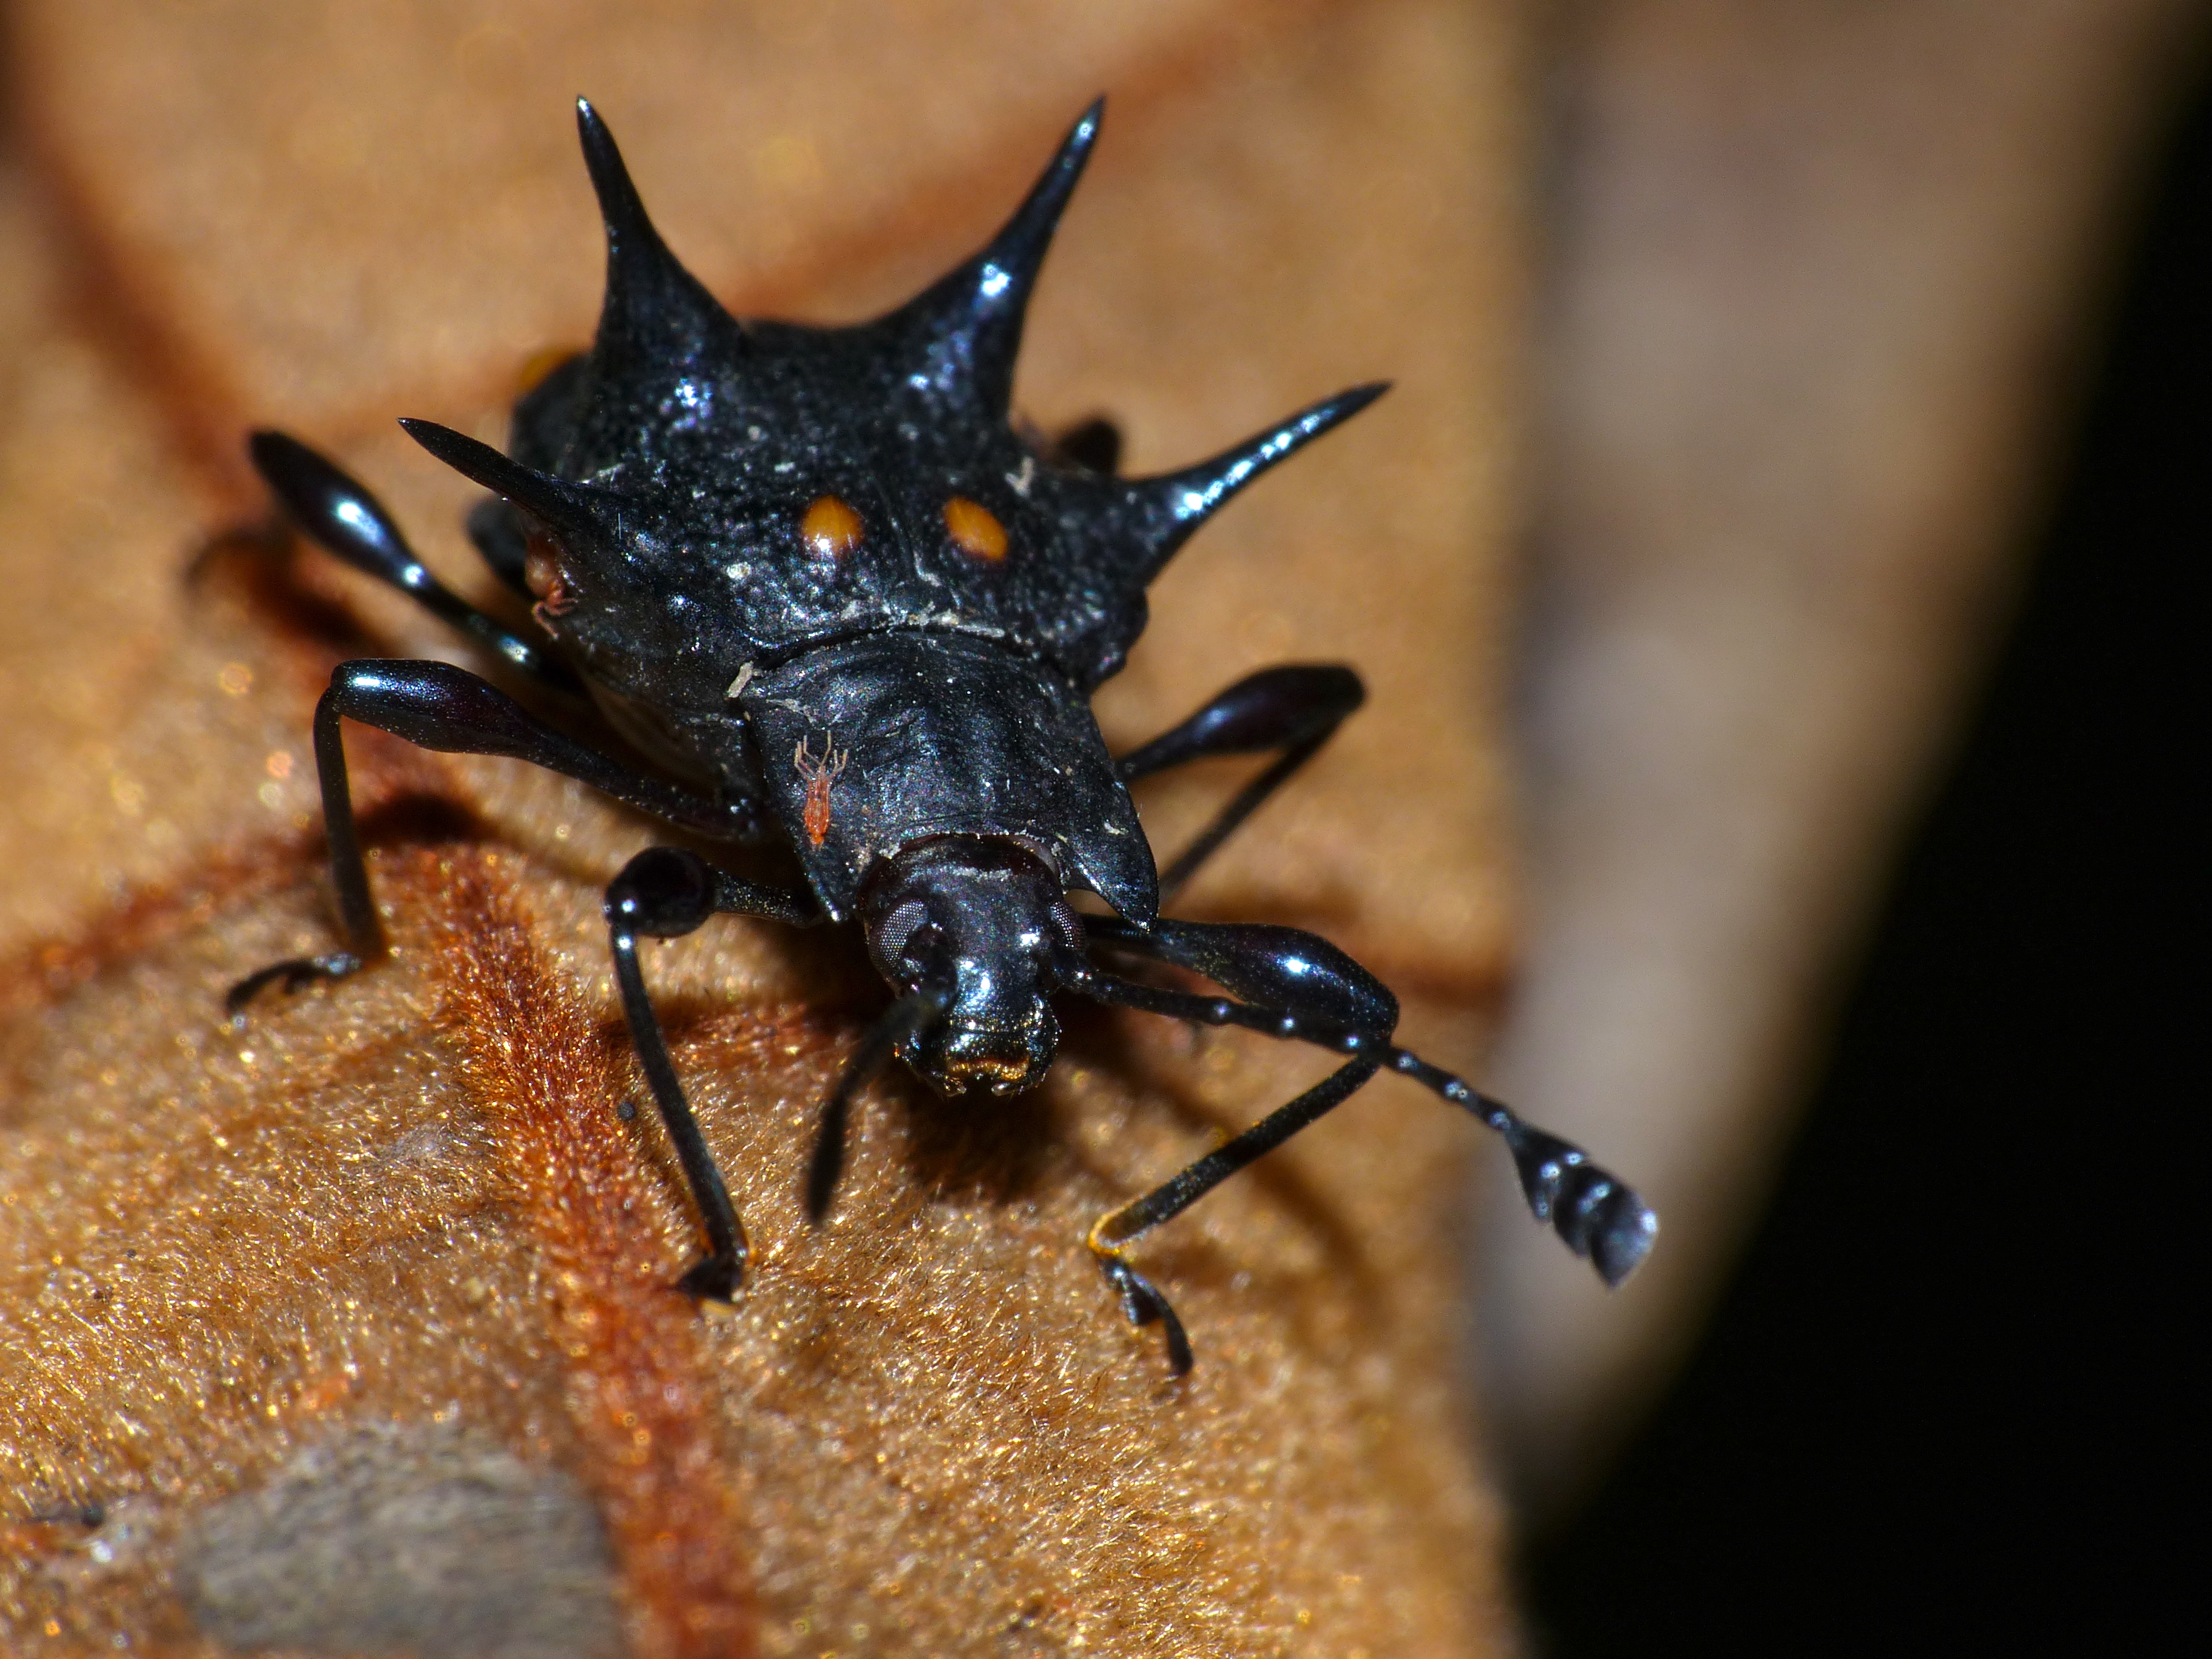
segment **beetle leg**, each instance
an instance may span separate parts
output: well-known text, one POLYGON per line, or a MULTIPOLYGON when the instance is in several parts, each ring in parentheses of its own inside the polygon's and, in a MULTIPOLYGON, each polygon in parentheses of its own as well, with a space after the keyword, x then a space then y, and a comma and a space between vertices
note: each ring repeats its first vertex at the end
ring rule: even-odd
POLYGON ((557 732, 483 679, 450 664, 416 660, 362 660, 339 664, 316 708, 313 734, 332 875, 348 948, 328 955, 278 962, 237 982, 226 995, 226 1009, 235 1019, 255 994, 273 982, 295 990, 316 979, 341 979, 381 953, 385 944, 369 887, 350 796, 340 721, 351 718, 434 751, 483 754, 521 759, 573 778, 672 823, 729 842, 757 840, 762 828, 752 802, 718 803, 633 770, 557 732))
POLYGON ((1145 933, 1115 918, 1085 918, 1093 945, 1138 952, 1203 974, 1248 1000, 1172 991, 1126 980, 1085 964, 1062 969, 1066 988, 1102 1003, 1314 1044, 1348 1057, 1337 1072, 1146 1195, 1100 1219, 1087 1240, 1122 1296, 1133 1320, 1153 1304, 1168 1317, 1164 1297, 1136 1276, 1119 1254, 1121 1246, 1168 1218, 1342 1102, 1380 1069, 1407 1076, 1476 1116, 1506 1141, 1532 1212, 1593 1265, 1608 1285, 1618 1285, 1638 1266, 1656 1236, 1657 1218, 1635 1192, 1569 1143, 1528 1122, 1503 1104, 1392 1041, 1397 1014, 1395 1000, 1374 976, 1326 940, 1293 928, 1162 921, 1145 933))
POLYGON ((805 927, 826 919, 813 898, 749 882, 715 869, 689 850, 655 847, 635 856, 606 889, 605 908, 619 996, 636 1053, 705 1226, 710 1253, 682 1277, 677 1287, 690 1295, 728 1301, 741 1280, 749 1249, 740 1218, 681 1086, 644 981, 635 945, 640 936, 673 938, 690 933, 717 913, 752 915, 805 927))
POLYGON ((307 536, 346 563, 406 593, 441 620, 490 649, 542 685, 580 700, 585 690, 572 669, 543 646, 524 639, 437 580, 421 562, 382 503, 356 480, 313 450, 282 432, 262 430, 252 434, 248 449, 255 466, 287 512, 307 536))
POLYGON ((1339 725, 1364 702, 1364 688, 1354 671, 1338 665, 1284 665, 1253 674, 1223 690, 1188 720, 1116 762, 1123 783, 1201 757, 1281 750, 1278 758, 1243 787, 1220 811, 1210 824, 1164 868, 1159 879, 1161 902, 1164 904, 1231 834, 1326 742, 1339 725))
POLYGON ((1146 1232, 1176 1216, 1208 1192, 1351 1097, 1377 1072, 1378 1062, 1364 1057, 1352 1060, 1315 1085, 1141 1197, 1104 1215, 1090 1229, 1085 1243, 1121 1298, 1131 1323, 1141 1326, 1158 1318, 1164 1324, 1171 1370, 1178 1376, 1189 1371, 1194 1359, 1186 1333, 1166 1297, 1129 1264, 1123 1249, 1146 1232))

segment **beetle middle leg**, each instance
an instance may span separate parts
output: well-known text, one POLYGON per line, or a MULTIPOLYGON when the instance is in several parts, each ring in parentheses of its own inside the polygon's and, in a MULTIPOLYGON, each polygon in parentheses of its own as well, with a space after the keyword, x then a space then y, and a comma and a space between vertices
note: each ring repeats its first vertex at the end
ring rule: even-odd
POLYGON ((1340 665, 1293 665, 1262 670, 1226 688, 1183 722, 1116 761, 1117 772, 1124 783, 1200 758, 1280 750, 1279 757, 1244 786, 1159 875, 1160 902, 1166 903, 1231 834, 1316 752, 1364 699, 1364 688, 1355 672, 1340 665))
POLYGON ((1085 919, 1094 946, 1138 953, 1202 974, 1234 994, 1215 998, 1155 988, 1083 964, 1063 974, 1069 988, 1100 1002, 1321 1046, 1346 1057, 1339 1070, 1157 1188, 1099 1219, 1086 1240, 1133 1323, 1164 1322, 1172 1369, 1182 1375, 1192 1363, 1188 1340, 1167 1299, 1128 1263, 1126 1247, 1340 1103, 1383 1068, 1411 1079, 1475 1115, 1507 1141, 1530 1209, 1611 1285, 1620 1284, 1640 1262, 1656 1235, 1656 1219, 1638 1194, 1573 1146, 1525 1121, 1509 1108, 1392 1041, 1399 1015, 1396 1000, 1382 982, 1343 951, 1316 935, 1283 927, 1159 921, 1146 931, 1112 918, 1085 919))

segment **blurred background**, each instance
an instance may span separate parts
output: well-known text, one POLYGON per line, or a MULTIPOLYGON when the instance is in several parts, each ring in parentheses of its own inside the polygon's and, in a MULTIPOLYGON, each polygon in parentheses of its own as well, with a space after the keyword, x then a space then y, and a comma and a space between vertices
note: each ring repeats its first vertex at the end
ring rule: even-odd
POLYGON ((1644 1374, 1648 1413, 1595 1431, 1583 1480, 1558 1464, 1518 1466, 1535 1486, 1522 1567, 1539 1652, 2156 1650, 2172 1638, 2163 1504, 2179 1497, 2165 1378, 2185 1378, 2182 1315, 2167 1291, 2179 1231, 2143 1189, 2203 1081, 2203 813, 2186 777, 2201 769, 2205 691, 2197 622, 2212 445, 2205 391, 2212 369, 2212 90, 2196 52, 2180 52, 2143 83, 2148 120, 2071 302, 2079 341, 2061 374, 2040 473, 2014 503, 1978 631, 1933 647, 1960 653, 1957 688, 1892 742, 1916 751, 1861 892, 1824 940, 1815 992, 1796 1004, 1800 1056, 1763 1097, 1782 1146, 1681 1369, 1644 1374))
MULTIPOLYGON (((1582 0, 1278 6, 1181 0, 1073 27, 1013 4, 962 21, 1003 73, 912 86, 883 40, 927 40, 930 7, 889 5, 872 56, 788 6, 761 5, 747 69, 744 240, 719 171, 677 172, 657 204, 749 309, 866 308, 951 250, 985 157, 1006 187, 1031 164, 992 135, 1048 127, 1099 82, 1136 138, 1101 161, 1120 217, 1070 223, 1112 305, 1056 318, 1042 382, 1103 398, 1143 434, 1239 427, 1232 374, 1168 386, 1157 370, 1250 317, 1196 311, 1185 276, 1297 216, 1298 170, 1370 168, 1379 225, 1415 228, 1424 287, 1357 283, 1390 238, 1281 301, 1317 386, 1365 374, 1387 326, 1435 343, 1422 451, 1389 454, 1448 507, 1431 540, 1468 569, 1449 627, 1403 653, 1385 612, 1345 648, 1431 686, 1450 786, 1355 769, 1408 744, 1347 733, 1346 771, 1316 770, 1315 809, 1445 824, 1400 861, 1361 833, 1361 934, 1444 1006, 1496 1022, 1496 1088, 1639 1184, 1666 1219, 1660 1248, 1629 1287, 1606 1296, 1483 1164, 1467 1327, 1475 1419, 1513 1513, 1529 1644, 1543 1654, 1860 1648, 1909 1627, 1978 1650, 2073 1621, 2110 1639, 2117 1601, 2090 1548, 2157 1454, 2115 1380, 2167 1364, 2159 1317, 2123 1318, 2124 1296, 2160 1265, 2117 1237, 2151 1195, 2193 1014, 2181 1006, 2183 778, 2191 768, 2181 571, 2204 534, 2209 7, 2201 0, 1582 0), (1328 114, 1231 141, 1164 259, 1118 258, 1179 199, 1178 124, 1251 64, 1283 109, 1328 114), (1369 81, 1440 61, 1376 158, 1373 89, 1338 100, 1291 40, 1358 36, 1369 81), (896 94, 921 137, 901 149, 862 118, 896 94), (1274 193, 1247 225, 1221 206, 1248 178, 1274 193), (1385 173, 1424 137, 1425 179, 1385 173)), ((513 142, 478 110, 528 15, 455 32, 428 9, 361 9, 362 58, 327 66, 356 108, 390 84, 439 104, 438 185, 385 177, 352 128, 285 115, 286 74, 193 54, 196 30, 251 6, 11 5, 9 205, 66 252, 70 303, 161 403, 142 465, 212 525, 252 510, 234 439, 249 415, 368 433, 404 393, 493 404, 511 364, 588 315, 596 270, 550 258, 526 316, 475 258, 533 270, 549 202, 587 231, 561 124, 513 142), (479 209, 470 146, 517 159, 479 209), (256 271, 320 260, 310 306, 256 271), (422 225, 412 267, 385 218, 406 208, 422 225), (408 65, 435 46, 453 75, 416 86, 408 65), (287 135, 282 167, 252 148, 269 126, 287 135)), ((72 800, 32 800, 52 740, 9 719, 23 799, 0 843, 54 868, 3 921, 11 946, 82 911, 72 800)), ((1337 608, 1236 616, 1228 585, 1163 610, 1261 655, 1327 651, 1337 608)), ((57 709, 60 629, 0 659, 0 694, 57 709)), ((70 494, 71 535, 112 535, 112 471, 71 494, 21 461, 16 495, 70 494)), ((622 83, 647 146, 683 142, 687 112, 651 105, 644 70, 622 83)), ((664 5, 619 72, 680 50, 687 9, 664 5)), ((160 873, 135 822, 101 893, 160 873)), ((1297 821, 1292 875, 1340 846, 1297 821)), ((591 8, 574 7, 563 50, 593 62, 591 8)), ((1190 131, 1251 133, 1230 96, 1190 131)), ((1355 598, 1389 587, 1321 549, 1355 598)))

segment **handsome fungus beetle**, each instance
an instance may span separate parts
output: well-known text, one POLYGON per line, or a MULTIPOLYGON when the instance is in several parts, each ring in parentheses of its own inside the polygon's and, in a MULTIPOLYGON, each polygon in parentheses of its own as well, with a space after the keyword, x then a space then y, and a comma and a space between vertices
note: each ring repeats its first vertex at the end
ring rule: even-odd
POLYGON ((648 218, 605 124, 580 101, 581 143, 609 241, 606 290, 593 349, 563 363, 518 403, 509 456, 441 425, 403 422, 425 449, 495 495, 470 516, 471 535, 496 574, 532 604, 540 637, 524 638, 435 582, 368 491, 292 438, 257 433, 252 457, 289 514, 330 552, 413 595, 579 715, 590 707, 658 772, 609 757, 463 670, 436 661, 356 660, 338 666, 314 716, 314 741, 345 950, 264 968, 231 989, 234 1018, 261 988, 349 975, 383 948, 349 794, 341 721, 362 721, 430 750, 512 757, 565 774, 710 842, 787 842, 805 874, 804 891, 739 878, 681 848, 643 851, 608 886, 605 905, 621 1001, 639 1058, 702 1218, 710 1250, 679 1282, 692 1295, 730 1298, 748 1256, 743 1227, 672 1064, 639 965, 638 938, 683 936, 726 911, 803 926, 855 921, 895 1000, 863 1038, 824 1109, 805 1187, 817 1223, 833 1200, 854 1093, 896 1054, 944 1095, 1032 1088, 1055 1055, 1055 993, 1313 1044, 1344 1057, 1332 1075, 1091 1230, 1087 1243, 1133 1324, 1163 1322, 1174 1370, 1190 1366, 1187 1336, 1167 1299, 1129 1263, 1127 1246, 1388 1070, 1417 1080, 1504 1136, 1534 1212, 1615 1284, 1646 1254, 1656 1220, 1635 1194, 1567 1145, 1392 1042, 1398 1004, 1381 981, 1325 939, 1289 927, 1170 921, 1160 907, 1364 699, 1347 667, 1291 665, 1253 674, 1133 753, 1109 756, 1087 703, 1145 627, 1146 585, 1200 526, 1262 472, 1376 398, 1381 385, 1345 391, 1200 464, 1158 477, 1116 477, 1117 438, 1101 422, 1046 445, 1010 417, 1012 370, 1033 281, 1097 132, 1101 105, 1086 112, 1018 212, 986 248, 908 303, 867 325, 830 330, 733 319, 669 252, 648 218), (1131 781, 1202 756, 1276 753, 1176 860, 1158 872, 1127 789, 1131 781), (1225 997, 1164 988, 1114 970, 1115 957, 1163 962, 1213 981, 1225 997), (1091 891, 1113 914, 1079 915, 1066 896, 1091 891))

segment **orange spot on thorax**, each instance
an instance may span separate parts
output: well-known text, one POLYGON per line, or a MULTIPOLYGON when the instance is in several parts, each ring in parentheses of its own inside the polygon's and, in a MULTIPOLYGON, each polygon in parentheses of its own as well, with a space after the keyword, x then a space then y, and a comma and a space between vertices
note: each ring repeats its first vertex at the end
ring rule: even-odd
POLYGON ((835 557, 854 550, 861 542, 864 527, 859 514, 839 496, 826 494, 812 501, 800 520, 800 532, 811 552, 820 557, 835 557))
POLYGON ((965 553, 986 562, 994 563, 1004 559, 1008 550, 1008 535, 1001 521, 984 506, 966 497, 956 495, 947 499, 942 512, 948 537, 965 553))

